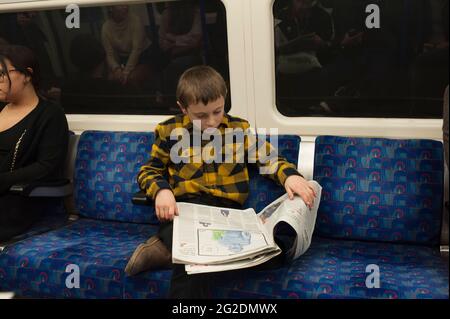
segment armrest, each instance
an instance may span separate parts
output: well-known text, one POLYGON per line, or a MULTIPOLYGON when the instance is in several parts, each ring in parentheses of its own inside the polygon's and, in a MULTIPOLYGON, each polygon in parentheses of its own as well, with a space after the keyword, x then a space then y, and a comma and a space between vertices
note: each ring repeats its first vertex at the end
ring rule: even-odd
POLYGON ((140 205, 146 205, 148 206, 153 205, 153 201, 147 197, 145 193, 142 190, 138 192, 134 194, 133 193, 132 202, 133 204, 140 205))
POLYGON ((62 179, 54 181, 46 182, 36 182, 28 184, 20 184, 11 186, 10 193, 17 194, 22 196, 33 197, 63 197, 68 196, 72 194, 72 186, 71 182, 67 179, 62 179))

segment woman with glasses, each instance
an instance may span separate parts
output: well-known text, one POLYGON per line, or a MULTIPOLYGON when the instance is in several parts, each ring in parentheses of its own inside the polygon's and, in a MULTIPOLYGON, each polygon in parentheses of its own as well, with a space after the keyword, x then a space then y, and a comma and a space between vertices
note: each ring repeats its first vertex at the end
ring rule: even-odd
POLYGON ((11 238, 24 232, 40 219, 49 201, 35 198, 29 198, 9 193, 10 186, 18 184, 27 184, 39 181, 51 181, 61 177, 67 149, 68 139, 68 125, 63 111, 60 107, 50 104, 39 92, 39 68, 33 52, 28 48, 21 46, 2 46, 0 50, 0 100, 4 105, 0 112, 0 242, 11 238))

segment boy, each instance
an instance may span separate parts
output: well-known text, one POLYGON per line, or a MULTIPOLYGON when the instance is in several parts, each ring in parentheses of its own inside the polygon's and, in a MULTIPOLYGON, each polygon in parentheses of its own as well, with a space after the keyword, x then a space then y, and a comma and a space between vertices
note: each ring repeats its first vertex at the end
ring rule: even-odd
MULTIPOLYGON (((185 71, 180 78, 177 89, 177 103, 183 114, 174 117, 156 126, 155 142, 152 148, 150 160, 141 169, 137 177, 140 188, 146 192, 146 196, 154 200, 156 215, 162 223, 157 236, 151 237, 148 241, 137 248, 125 270, 129 275, 170 263, 171 258, 173 222, 174 215, 178 214, 176 202, 180 201, 240 209, 248 194, 248 180, 247 161, 239 164, 234 153, 233 163, 221 161, 195 161, 191 149, 186 162, 175 161, 171 149, 179 141, 169 138, 175 129, 186 129, 192 142, 193 131, 219 132, 223 138, 226 129, 241 129, 245 132, 249 127, 249 123, 242 119, 225 114, 224 107, 227 90, 225 82, 219 73, 207 66, 198 66, 185 71)), ((189 275, 185 272, 184 265, 174 264, 169 297, 174 298, 184 298, 207 297, 210 283, 215 273, 189 275)), ((268 176, 283 185, 292 200, 295 194, 300 195, 307 205, 312 207, 315 195, 314 190, 296 169, 295 165, 289 163, 282 157, 275 158, 276 170, 268 176)), ((257 165, 261 167, 273 166, 274 162, 262 163, 256 158, 257 165)), ((223 149, 232 147, 236 146, 233 141, 233 145, 222 145, 223 149)), ((248 156, 248 142, 244 153, 248 156)))

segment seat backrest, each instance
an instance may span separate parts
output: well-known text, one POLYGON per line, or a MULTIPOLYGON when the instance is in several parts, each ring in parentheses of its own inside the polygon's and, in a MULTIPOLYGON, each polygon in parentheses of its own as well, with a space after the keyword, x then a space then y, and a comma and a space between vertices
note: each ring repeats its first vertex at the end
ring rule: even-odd
MULTIPOLYGON (((249 196, 244 204, 244 208, 254 208, 257 213, 273 201, 285 193, 284 187, 261 175, 256 165, 251 165, 249 168, 250 185, 249 186, 249 196)), ((298 164, 298 159, 300 144, 300 137, 293 135, 278 135, 278 154, 286 158, 290 162, 296 165, 298 164)), ((270 137, 268 136, 266 141, 270 141, 270 137)))
POLYGON ((154 132, 122 132, 100 131, 86 131, 81 134, 78 144, 74 176, 74 194, 76 207, 81 215, 89 218, 138 223, 158 223, 152 206, 141 206, 132 204, 132 195, 139 190, 136 179, 139 169, 148 159, 150 150, 154 140, 154 132))
MULTIPOLYGON (((75 204, 80 215, 91 218, 141 223, 158 223, 152 206, 133 205, 131 201, 132 195, 139 190, 135 179, 140 168, 148 159, 151 146, 154 141, 154 133, 130 132, 117 132, 85 131, 80 137, 77 151, 74 178, 74 190, 75 204)), ((249 170, 250 180, 250 187, 249 196, 244 207, 252 207, 258 212, 285 192, 284 188, 271 180, 260 175, 258 169, 254 166, 250 166, 249 170)), ((287 135, 279 135, 278 140, 278 153, 291 162, 297 165, 300 141, 299 136, 287 135)))
POLYGON ((399 140, 380 138, 359 138, 332 136, 318 136, 315 143, 314 179, 323 186, 321 203, 319 208, 315 231, 320 236, 390 242, 405 242, 419 244, 436 245, 439 241, 442 211, 443 191, 443 150, 442 143, 437 141, 413 139, 407 140, 399 140))

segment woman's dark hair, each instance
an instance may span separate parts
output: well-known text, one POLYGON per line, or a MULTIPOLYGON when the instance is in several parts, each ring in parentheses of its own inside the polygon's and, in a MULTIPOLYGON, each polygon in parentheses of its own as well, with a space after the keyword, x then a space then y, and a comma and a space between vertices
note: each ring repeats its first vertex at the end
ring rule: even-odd
MULTIPOLYGON (((0 47, 0 64, 3 70, 7 71, 6 60, 8 60, 14 68, 14 69, 23 74, 31 78, 32 84, 36 92, 41 95, 41 92, 39 91, 40 77, 40 71, 38 62, 32 50, 27 47, 23 46, 15 45, 5 45, 0 47), (27 69, 29 68, 33 71, 31 72, 27 69)), ((11 85, 9 73, 5 72, 10 84, 11 85)))

